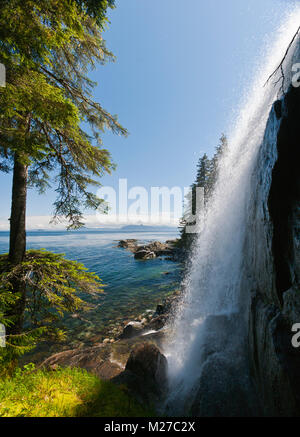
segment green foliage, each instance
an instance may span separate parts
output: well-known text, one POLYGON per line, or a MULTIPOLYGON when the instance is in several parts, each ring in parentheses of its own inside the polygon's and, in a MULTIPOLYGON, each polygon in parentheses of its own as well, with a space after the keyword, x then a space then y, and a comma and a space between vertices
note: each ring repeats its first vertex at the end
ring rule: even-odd
POLYGON ((219 162, 223 155, 226 151, 228 147, 228 143, 227 138, 224 133, 220 136, 219 144, 216 148, 216 149, 215 153, 210 162, 210 167, 208 171, 208 176, 206 185, 207 195, 208 198, 212 195, 215 185, 217 181, 219 170, 219 162))
POLYGON ((82 369, 74 368, 59 368, 54 371, 35 370, 33 365, 28 364, 23 370, 17 368, 13 376, 0 379, 0 417, 72 417, 76 416, 101 417, 151 417, 152 412, 142 406, 126 392, 126 387, 119 387, 108 381, 102 381, 95 376, 82 369))
POLYGON ((6 348, 0 348, 0 365, 5 366, 9 362, 33 348, 42 339, 53 339, 60 340, 64 338, 64 331, 56 326, 59 319, 63 317, 65 313, 89 309, 82 297, 88 294, 96 297, 102 291, 104 286, 98 276, 90 272, 80 263, 65 259, 63 255, 49 252, 45 250, 28 250, 21 265, 11 266, 6 255, 0 255, 0 322, 8 327, 14 322, 14 315, 8 316, 10 305, 17 299, 21 297, 12 292, 14 280, 18 280, 26 291, 26 302, 24 320, 24 332, 19 335, 10 335, 7 339, 6 348))
POLYGON ((103 24, 107 22, 106 12, 107 12, 108 7, 113 8, 115 7, 115 0, 76 0, 78 7, 82 9, 81 10, 86 12, 89 15, 96 19, 98 24, 103 27, 103 24))
POLYGON ((1 0, 0 30, 1 50, 1 57, 2 61, 9 69, 13 66, 36 68, 40 65, 51 65, 53 61, 53 51, 64 48, 67 43, 75 42, 85 38, 83 19, 91 19, 101 31, 107 22, 106 13, 108 7, 114 7, 114 0, 26 0, 25 2, 21 0, 1 0))
POLYGON ((195 233, 186 233, 186 226, 193 226, 196 222, 193 216, 196 214, 196 189, 201 186, 204 190, 204 201, 205 207, 207 207, 214 190, 217 181, 219 170, 219 163, 222 156, 225 152, 228 146, 226 135, 222 134, 219 144, 216 148, 215 154, 210 160, 205 153, 199 160, 197 166, 197 173, 195 182, 191 185, 191 189, 187 201, 187 211, 181 219, 180 228, 180 241, 179 246, 185 249, 188 253, 195 239, 195 233))

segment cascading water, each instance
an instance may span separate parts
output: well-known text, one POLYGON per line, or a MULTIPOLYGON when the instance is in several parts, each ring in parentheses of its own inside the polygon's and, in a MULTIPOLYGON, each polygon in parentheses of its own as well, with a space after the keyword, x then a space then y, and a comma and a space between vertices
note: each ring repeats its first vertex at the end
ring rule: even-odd
MULTIPOLYGON (((205 213, 204 225, 198 235, 192 251, 190 266, 182 285, 184 294, 171 326, 171 333, 164 347, 164 352, 168 359, 169 369, 169 394, 166 404, 166 412, 170 414, 180 414, 187 412, 197 415, 226 414, 236 415, 244 403, 250 403, 251 390, 248 372, 246 339, 247 333, 246 310, 249 304, 249 297, 245 289, 245 277, 252 281, 251 272, 246 272, 244 251, 246 239, 252 238, 247 234, 247 219, 249 211, 256 206, 252 194, 254 190, 251 178, 257 164, 258 154, 264 139, 268 118, 274 101, 281 97, 280 69, 264 87, 266 80, 279 65, 290 42, 298 29, 300 21, 300 7, 298 7, 285 19, 272 47, 266 50, 266 61, 255 79, 229 138, 229 148, 221 160, 218 179, 213 196, 205 213), (229 397, 235 397, 237 402, 236 410, 231 401, 227 409, 224 405, 229 397)), ((292 57, 288 55, 284 65, 287 86, 291 80, 292 57)), ((247 406, 247 414, 252 414, 247 406)))

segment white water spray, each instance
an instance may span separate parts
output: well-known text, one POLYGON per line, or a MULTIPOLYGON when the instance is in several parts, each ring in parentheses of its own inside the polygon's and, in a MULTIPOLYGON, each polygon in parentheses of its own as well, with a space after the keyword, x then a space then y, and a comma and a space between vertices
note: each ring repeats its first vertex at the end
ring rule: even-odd
MULTIPOLYGON (((300 22, 300 8, 298 5, 291 15, 287 17, 273 41, 272 47, 267 49, 263 67, 257 74, 229 138, 229 149, 222 159, 217 184, 206 215, 204 227, 198 236, 191 258, 191 266, 183 282, 184 296, 176 315, 172 328, 172 333, 164 349, 169 364, 170 392, 167 403, 172 410, 182 412, 183 405, 192 400, 192 393, 198 385, 204 361, 207 357, 207 344, 204 358, 203 345, 220 334, 217 328, 214 332, 214 318, 209 325, 209 335, 205 324, 210 316, 231 316, 237 314, 241 321, 247 304, 242 296, 243 260, 243 251, 247 234, 247 210, 254 207, 251 203, 252 194, 251 177, 257 162, 258 152, 263 141, 267 122, 272 105, 280 93, 280 80, 277 85, 273 85, 280 77, 280 71, 264 86, 267 79, 280 63, 290 42, 298 29, 300 22)), ((227 349, 227 355, 232 355, 229 359, 235 359, 240 352, 243 334, 237 331, 243 330, 246 324, 240 321, 235 327, 235 332, 225 332, 225 335, 234 337, 235 346, 227 349), (237 341, 240 333, 241 342, 237 341)), ((287 84, 291 83, 291 59, 287 58, 285 64, 285 73, 287 84)))

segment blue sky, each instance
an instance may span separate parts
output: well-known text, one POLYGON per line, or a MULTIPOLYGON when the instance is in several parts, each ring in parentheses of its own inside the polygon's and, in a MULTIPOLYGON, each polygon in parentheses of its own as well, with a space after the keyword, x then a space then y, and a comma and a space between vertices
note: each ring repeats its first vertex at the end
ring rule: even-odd
MULTIPOLYGON (((283 14, 293 2, 277 0, 185 0, 116 0, 117 8, 109 13, 111 24, 104 36, 108 46, 116 56, 117 62, 98 67, 90 76, 98 82, 94 97, 111 113, 118 114, 119 120, 128 130, 131 135, 126 139, 106 133, 103 137, 104 145, 110 150, 117 169, 113 174, 102 179, 102 184, 117 187, 119 178, 127 178, 129 186, 143 186, 147 189, 151 186, 188 186, 193 182, 197 160, 205 151, 211 156, 222 132, 227 132, 234 113, 249 82, 260 55, 262 44, 272 39, 272 34, 280 22, 283 14)), ((55 193, 50 189, 43 197, 30 190, 28 197, 28 216, 51 215, 55 193)), ((9 218, 10 202, 11 176, 1 174, 1 220, 9 218)))

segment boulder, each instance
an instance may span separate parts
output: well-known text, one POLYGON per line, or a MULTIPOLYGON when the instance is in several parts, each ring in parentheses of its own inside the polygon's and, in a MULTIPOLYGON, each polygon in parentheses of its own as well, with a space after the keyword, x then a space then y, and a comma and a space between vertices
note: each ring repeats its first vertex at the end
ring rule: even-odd
POLYGON ((166 243, 162 243, 158 241, 155 241, 146 246, 148 247, 147 248, 152 251, 157 255, 155 256, 161 256, 172 255, 173 251, 173 249, 170 245, 166 243))
POLYGON ((131 353, 127 362, 125 370, 129 371, 146 381, 154 385, 159 392, 163 386, 165 388, 167 381, 167 359, 154 344, 144 343, 134 348, 131 353))
POLYGON ((147 326, 147 328, 155 330, 159 330, 163 328, 165 325, 167 321, 167 316, 162 314, 162 315, 159 316, 152 319, 147 326))
POLYGON ((135 253, 134 258, 140 260, 145 260, 152 259, 156 258, 156 254, 148 249, 146 248, 141 248, 143 249, 140 249, 136 252, 135 253))
POLYGON ((138 400, 143 403, 153 404, 161 400, 167 389, 167 359, 153 343, 143 343, 142 344, 136 345, 130 354, 124 372, 113 378, 113 382, 119 385, 125 385, 130 393, 138 400))
POLYGON ((159 315, 166 314, 170 311, 171 307, 171 300, 166 300, 168 299, 164 300, 163 304, 158 304, 156 308, 156 314, 159 315))
POLYGON ((64 351, 51 356, 42 363, 39 367, 54 370, 58 368, 58 366, 63 367, 78 367, 86 369, 86 370, 95 374, 100 378, 105 380, 107 379, 111 379, 122 372, 125 368, 119 363, 110 361, 110 356, 112 352, 112 343, 103 344, 103 343, 94 347, 82 348, 64 351))
POLYGON ((137 246, 137 240, 135 239, 129 239, 125 240, 120 240, 118 244, 118 247, 130 250, 134 252, 136 250, 137 246))
POLYGON ((160 304, 158 304, 156 308, 156 312, 159 316, 160 315, 165 313, 165 310, 164 305, 160 304))
POLYGON ((122 334, 120 335, 120 339, 127 339, 135 337, 139 335, 143 332, 144 328, 144 327, 143 323, 139 322, 129 322, 124 328, 122 334))

